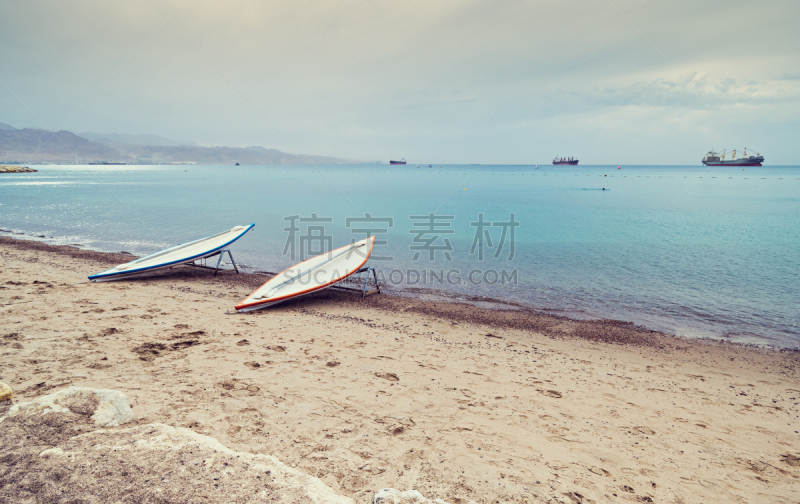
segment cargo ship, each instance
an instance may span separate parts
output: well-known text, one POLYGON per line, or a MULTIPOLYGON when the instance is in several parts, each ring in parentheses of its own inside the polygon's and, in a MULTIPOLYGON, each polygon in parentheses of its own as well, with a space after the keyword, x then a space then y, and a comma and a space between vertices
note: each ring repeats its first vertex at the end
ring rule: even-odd
POLYGON ((724 150, 721 156, 713 149, 707 153, 705 157, 702 159, 702 163, 707 166, 761 166, 765 158, 757 152, 755 156, 752 155, 748 156, 745 148, 741 158, 736 159, 736 150, 733 150, 730 160, 726 160, 726 150, 724 150))
POLYGON ((405 159, 403 158, 400 160, 391 160, 389 161, 390 165, 406 165, 407 163, 405 159))
POLYGON ((567 158, 558 158, 558 157, 553 160, 553 165, 578 165, 579 160, 571 157, 567 158))

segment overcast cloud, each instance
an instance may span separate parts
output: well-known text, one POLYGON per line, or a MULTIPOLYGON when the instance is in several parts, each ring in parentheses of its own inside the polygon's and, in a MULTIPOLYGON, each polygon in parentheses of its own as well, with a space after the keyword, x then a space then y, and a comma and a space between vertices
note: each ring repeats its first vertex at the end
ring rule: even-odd
POLYGON ((800 135, 800 37, 797 33, 800 5, 797 0, 735 1, 593 0, 523 1, 246 1, 174 0, 77 1, 3 0, 0 5, 0 119, 14 126, 112 133, 148 133, 210 145, 274 147, 288 152, 383 160, 403 156, 413 163, 547 163, 554 155, 576 156, 588 164, 696 164, 710 147, 760 151, 769 164, 799 164, 794 148, 800 135))

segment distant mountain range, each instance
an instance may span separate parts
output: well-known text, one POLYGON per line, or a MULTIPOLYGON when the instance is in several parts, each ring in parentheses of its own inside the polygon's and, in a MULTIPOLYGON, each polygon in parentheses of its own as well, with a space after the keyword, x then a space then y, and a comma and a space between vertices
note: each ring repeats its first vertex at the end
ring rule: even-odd
POLYGON ((76 132, 77 135, 92 141, 114 146, 119 144, 130 145, 153 146, 179 146, 183 145, 199 147, 195 142, 181 142, 156 135, 146 134, 117 134, 113 133, 107 134, 91 132, 76 132))
POLYGON ((5 123, 0 123, 0 163, 48 163, 83 164, 100 162, 138 164, 188 163, 207 164, 258 164, 262 165, 293 164, 356 164, 364 162, 325 156, 293 154, 258 146, 246 147, 203 147, 190 142, 179 142, 155 135, 109 134, 86 132, 78 134, 67 131, 52 132, 39 129, 17 129, 5 123))

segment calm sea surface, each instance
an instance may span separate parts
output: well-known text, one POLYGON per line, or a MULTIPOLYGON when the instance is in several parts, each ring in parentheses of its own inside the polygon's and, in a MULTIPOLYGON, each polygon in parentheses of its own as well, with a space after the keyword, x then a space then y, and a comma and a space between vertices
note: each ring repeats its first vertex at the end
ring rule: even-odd
POLYGON ((256 270, 278 271, 325 247, 338 247, 372 233, 380 240, 369 263, 378 268, 385 283, 396 291, 416 292, 420 289, 461 299, 505 301, 573 316, 617 318, 684 335, 789 347, 800 347, 800 167, 715 168, 676 166, 595 166, 563 167, 448 165, 369 166, 37 166, 39 173, 0 175, 0 227, 6 235, 35 237, 54 244, 77 244, 100 251, 126 251, 139 255, 252 222, 257 226, 231 247, 236 261, 256 270))

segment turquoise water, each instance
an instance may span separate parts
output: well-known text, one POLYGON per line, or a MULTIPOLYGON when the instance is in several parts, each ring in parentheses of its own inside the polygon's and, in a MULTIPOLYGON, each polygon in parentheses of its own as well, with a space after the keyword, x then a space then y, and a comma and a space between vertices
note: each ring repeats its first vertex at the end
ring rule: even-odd
POLYGON ((336 247, 367 236, 353 231, 372 227, 380 242, 371 261, 391 290, 431 290, 459 298, 503 300, 574 316, 618 318, 687 336, 704 336, 785 347, 800 347, 800 167, 717 168, 674 166, 591 166, 563 167, 443 165, 398 167, 370 165, 312 167, 308 166, 41 166, 38 173, 5 175, 0 178, 0 226, 6 234, 19 233, 54 243, 75 243, 91 249, 143 254, 243 224, 256 223, 256 227, 232 247, 235 260, 255 270, 278 271, 301 259, 301 251, 312 245, 306 256, 322 245, 336 247), (478 246, 471 252, 480 212, 487 225, 483 227, 484 257, 480 261, 478 246), (312 213, 328 222, 295 221, 294 260, 287 242, 292 217, 312 218, 312 213), (425 217, 434 214, 436 223, 450 224, 426 234, 425 217), (351 220, 367 214, 373 218, 370 224, 351 220))

